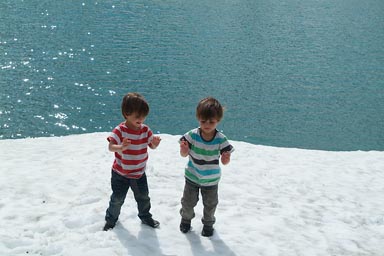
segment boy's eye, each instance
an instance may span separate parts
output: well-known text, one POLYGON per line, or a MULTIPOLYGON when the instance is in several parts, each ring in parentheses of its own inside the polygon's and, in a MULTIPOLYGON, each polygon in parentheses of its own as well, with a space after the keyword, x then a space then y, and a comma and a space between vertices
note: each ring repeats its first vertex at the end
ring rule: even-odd
POLYGON ((209 123, 207 124, 213 124, 217 122, 217 120, 213 119, 209 119, 211 120, 201 120, 199 121, 203 124, 209 123))

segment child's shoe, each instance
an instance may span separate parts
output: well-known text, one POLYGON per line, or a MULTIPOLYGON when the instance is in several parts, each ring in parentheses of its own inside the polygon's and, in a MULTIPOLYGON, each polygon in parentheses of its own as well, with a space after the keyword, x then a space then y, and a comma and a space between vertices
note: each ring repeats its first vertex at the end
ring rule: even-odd
POLYGON ((114 224, 107 222, 106 222, 103 228, 103 231, 107 231, 114 228, 115 224, 114 224))
POLYGON ((147 225, 153 228, 155 228, 159 227, 160 224, 159 221, 155 220, 151 217, 149 218, 143 219, 141 220, 143 224, 147 225))
POLYGON ((210 226, 204 225, 201 233, 202 236, 209 237, 213 235, 214 230, 212 226, 210 226))
POLYGON ((191 224, 189 223, 181 222, 180 225, 180 230, 182 233, 186 233, 190 231, 191 229, 191 224))

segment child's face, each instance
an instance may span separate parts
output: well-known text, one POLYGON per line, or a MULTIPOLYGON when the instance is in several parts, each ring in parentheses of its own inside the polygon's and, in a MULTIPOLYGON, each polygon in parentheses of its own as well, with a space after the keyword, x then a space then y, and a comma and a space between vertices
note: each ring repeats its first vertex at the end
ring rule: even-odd
POLYGON ((199 119, 199 122, 201 130, 203 133, 209 135, 215 132, 217 126, 219 122, 217 119, 213 118, 211 119, 206 120, 204 119, 199 119))
POLYGON ((136 113, 133 113, 129 115, 125 115, 126 122, 125 123, 127 127, 132 129, 137 130, 141 128, 141 126, 144 122, 146 118, 145 116, 140 116, 140 115, 136 113))

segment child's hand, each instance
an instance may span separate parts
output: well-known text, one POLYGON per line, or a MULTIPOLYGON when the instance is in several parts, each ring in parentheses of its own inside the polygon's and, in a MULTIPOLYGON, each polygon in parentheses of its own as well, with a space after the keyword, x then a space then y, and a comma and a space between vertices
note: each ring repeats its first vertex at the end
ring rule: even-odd
POLYGON ((108 147, 111 152, 117 152, 121 154, 124 150, 128 149, 128 148, 131 143, 131 141, 127 138, 123 138, 123 140, 121 144, 115 144, 115 141, 113 140, 110 141, 108 147))
POLYGON ((181 140, 180 143, 180 155, 184 157, 186 157, 189 153, 189 146, 187 141, 183 140, 181 140))
POLYGON ((150 145, 151 148, 153 149, 157 148, 161 141, 161 138, 158 136, 154 136, 150 145))
POLYGON ((130 140, 127 138, 123 138, 123 140, 121 146, 121 151, 123 151, 127 149, 128 149, 129 145, 131 145, 131 140, 130 140))
POLYGON ((227 164, 230 162, 230 158, 231 154, 230 152, 223 152, 221 155, 221 160, 222 164, 226 165, 227 164))

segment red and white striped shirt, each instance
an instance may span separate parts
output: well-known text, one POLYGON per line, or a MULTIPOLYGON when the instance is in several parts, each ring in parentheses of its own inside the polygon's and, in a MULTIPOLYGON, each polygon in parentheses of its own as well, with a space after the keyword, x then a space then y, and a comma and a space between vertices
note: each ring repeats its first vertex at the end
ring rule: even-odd
POLYGON ((115 127, 110 135, 107 139, 110 143, 112 141, 118 145, 122 144, 123 138, 128 138, 131 142, 127 149, 120 154, 119 152, 115 152, 115 159, 112 168, 113 170, 122 176, 129 178, 137 179, 141 177, 144 173, 146 168, 146 163, 148 159, 147 147, 151 144, 153 137, 153 133, 147 125, 143 124, 139 130, 134 130, 127 127, 124 122, 119 125, 115 127))

